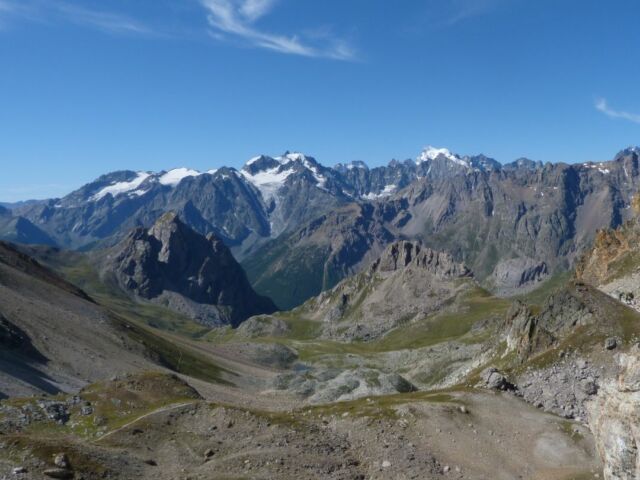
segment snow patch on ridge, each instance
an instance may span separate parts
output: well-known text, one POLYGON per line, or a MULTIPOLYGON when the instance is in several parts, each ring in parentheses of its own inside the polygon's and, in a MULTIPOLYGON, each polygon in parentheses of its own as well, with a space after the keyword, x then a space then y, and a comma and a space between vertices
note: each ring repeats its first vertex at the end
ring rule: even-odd
POLYGON ((275 195, 275 194, 284 183, 288 177, 293 173, 293 169, 281 170, 281 167, 274 168, 258 172, 256 174, 252 174, 243 169, 240 173, 243 177, 257 188, 261 193, 265 201, 272 199, 275 195))
POLYGON ((398 186, 394 184, 390 184, 385 186, 381 192, 377 194, 372 192, 369 192, 368 194, 361 196, 364 198, 368 200, 373 200, 385 197, 390 195, 396 191, 398 186))
POLYGON ((605 175, 610 173, 610 171, 607 167, 606 169, 605 166, 604 162, 600 162, 596 163, 586 162, 588 163, 583 163, 583 166, 587 168, 593 169, 597 169, 600 173, 605 174, 605 175))
POLYGON ((184 178, 196 176, 201 175, 199 171, 186 168, 178 168, 170 170, 158 178, 160 184, 174 187, 178 185, 184 178))
POLYGON ((92 201, 98 200, 109 194, 114 197, 121 194, 133 191, 137 191, 138 187, 148 178, 151 176, 148 172, 137 172, 137 176, 133 180, 113 183, 113 184, 103 188, 91 197, 92 201))

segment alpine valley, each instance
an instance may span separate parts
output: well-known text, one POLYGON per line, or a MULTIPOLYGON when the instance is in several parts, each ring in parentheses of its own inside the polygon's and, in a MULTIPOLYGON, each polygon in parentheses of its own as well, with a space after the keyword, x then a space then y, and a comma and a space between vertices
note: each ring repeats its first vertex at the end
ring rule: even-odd
POLYGON ((608 161, 573 164, 537 162, 522 158, 505 165, 483 155, 465 156, 429 146, 415 158, 373 168, 360 161, 327 167, 301 152, 251 158, 240 170, 226 167, 204 172, 183 168, 160 172, 112 171, 60 198, 0 206, 0 443, 0 474, 3 478, 150 479, 541 479, 640 479, 640 194, 640 147, 625 148, 608 161))

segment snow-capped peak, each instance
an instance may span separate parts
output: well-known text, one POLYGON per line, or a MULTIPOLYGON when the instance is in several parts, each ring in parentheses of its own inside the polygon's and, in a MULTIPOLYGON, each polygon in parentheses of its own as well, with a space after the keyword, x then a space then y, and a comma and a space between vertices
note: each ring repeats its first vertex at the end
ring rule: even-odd
POLYGON ((256 171, 252 171, 245 167, 251 164, 247 164, 241 171, 240 173, 245 179, 256 187, 261 193, 264 199, 268 200, 272 199, 279 188, 283 185, 286 180, 294 171, 292 168, 284 168, 281 164, 277 166, 271 166, 264 169, 260 169, 256 171))
POLYGON ((264 155, 260 155, 250 158, 245 164, 245 166, 248 166, 253 164, 264 158, 271 158, 264 155))
POLYGON ((281 160, 284 161, 305 161, 307 157, 303 154, 298 152, 286 152, 285 154, 278 158, 281 160))
POLYGON ((257 170, 271 169, 275 165, 285 165, 291 162, 303 163, 306 167, 309 162, 308 157, 302 153, 296 152, 291 152, 287 151, 282 155, 274 157, 264 154, 255 156, 249 159, 244 165, 243 170, 253 172, 257 170))
POLYGON ((421 163, 431 161, 436 159, 441 156, 457 164, 464 166, 469 167, 469 163, 455 154, 451 153, 447 148, 438 148, 431 146, 427 146, 416 159, 416 163, 420 164, 421 163))
POLYGON ((294 173, 300 168, 299 165, 310 171, 316 180, 316 185, 320 188, 324 188, 327 179, 322 175, 319 165, 314 159, 298 152, 291 152, 287 151, 282 155, 277 157, 273 157, 262 155, 254 157, 248 161, 240 172, 243 177, 257 188, 261 192, 264 199, 269 200, 275 197, 276 192, 283 186, 288 177, 294 173))

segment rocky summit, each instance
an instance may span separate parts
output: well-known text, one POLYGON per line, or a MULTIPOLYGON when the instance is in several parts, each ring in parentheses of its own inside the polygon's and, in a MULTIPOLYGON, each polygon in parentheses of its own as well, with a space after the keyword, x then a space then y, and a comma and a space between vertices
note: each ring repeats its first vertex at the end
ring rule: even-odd
POLYGON ((274 312, 276 308, 272 301, 255 293, 248 281, 244 272, 224 243, 213 234, 205 236, 199 234, 183 223, 175 213, 164 214, 150 229, 136 228, 124 240, 103 255, 102 276, 114 278, 118 286, 124 291, 140 298, 164 305, 205 325, 237 325, 252 315, 274 312))

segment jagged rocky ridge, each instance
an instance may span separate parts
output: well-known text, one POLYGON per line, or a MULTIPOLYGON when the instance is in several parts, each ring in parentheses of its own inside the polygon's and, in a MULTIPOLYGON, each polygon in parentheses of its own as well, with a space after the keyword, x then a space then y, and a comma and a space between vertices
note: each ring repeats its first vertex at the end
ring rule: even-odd
POLYGON ((102 273, 105 278, 113 277, 121 289, 139 298, 159 303, 188 316, 203 324, 213 326, 229 324, 235 326, 252 315, 274 312, 276 308, 272 301, 255 293, 248 281, 244 272, 224 243, 213 234, 202 236, 183 223, 175 213, 169 212, 161 217, 150 229, 136 228, 124 240, 104 254, 102 273))

